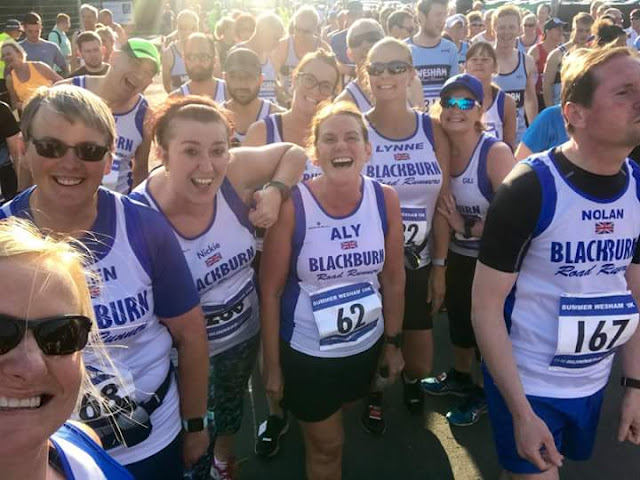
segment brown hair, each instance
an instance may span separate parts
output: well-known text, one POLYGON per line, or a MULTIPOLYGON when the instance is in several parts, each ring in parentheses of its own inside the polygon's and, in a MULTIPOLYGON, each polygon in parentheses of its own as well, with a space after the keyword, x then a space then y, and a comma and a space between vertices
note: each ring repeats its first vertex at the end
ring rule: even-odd
MULTIPOLYGON (((561 82, 562 86, 561 99, 562 107, 570 102, 589 108, 592 104, 595 91, 598 85, 597 79, 595 73, 595 69, 603 65, 614 58, 622 56, 627 57, 636 57, 635 52, 626 47, 612 47, 614 48, 579 49, 570 54, 570 61, 563 62, 561 70, 561 82)), ((572 125, 567 123, 567 131, 572 132, 572 125)))
POLYGON ((83 44, 91 42, 96 41, 102 46, 103 42, 99 34, 93 31, 84 31, 77 36, 76 43, 79 51, 81 50, 83 44))
POLYGON ((354 118, 358 123, 365 143, 369 142, 368 130, 364 120, 363 115, 353 103, 345 101, 341 101, 336 103, 331 103, 327 101, 320 107, 314 116, 311 125, 310 134, 307 141, 307 150, 312 153, 312 157, 317 159, 317 146, 319 135, 319 130, 322 124, 329 118, 339 115, 345 115, 354 118))
POLYGON ((32 11, 32 12, 27 13, 24 18, 23 23, 25 25, 41 25, 42 21, 40 15, 37 13, 32 11))
POLYGON ((227 141, 229 141, 232 131, 232 124, 230 115, 228 111, 220 106, 209 97, 191 95, 184 97, 179 97, 167 100, 159 109, 155 114, 152 129, 152 134, 157 144, 166 148, 171 138, 171 131, 172 123, 176 120, 190 120, 205 123, 221 122, 225 127, 227 135, 227 141))
POLYGON ((341 77, 336 58, 333 53, 320 48, 320 49, 306 54, 294 70, 292 75, 293 75, 294 80, 306 65, 315 60, 321 61, 334 70, 336 74, 336 82, 334 86, 334 92, 340 90, 340 79, 341 77))
POLYGON ((433 5, 438 4, 443 6, 446 8, 448 3, 447 0, 419 0, 416 6, 417 12, 422 13, 426 16, 428 15, 433 5))
POLYGON ((519 26, 521 22, 521 15, 520 10, 516 7, 512 5, 507 4, 498 8, 495 12, 492 17, 492 24, 494 28, 498 19, 503 17, 510 16, 515 16, 518 20, 519 26))
POLYGON ((483 41, 477 41, 472 43, 468 50, 465 58, 467 59, 471 58, 476 55, 485 54, 492 58, 495 64, 497 65, 497 58, 495 50, 491 44, 487 42, 483 41))

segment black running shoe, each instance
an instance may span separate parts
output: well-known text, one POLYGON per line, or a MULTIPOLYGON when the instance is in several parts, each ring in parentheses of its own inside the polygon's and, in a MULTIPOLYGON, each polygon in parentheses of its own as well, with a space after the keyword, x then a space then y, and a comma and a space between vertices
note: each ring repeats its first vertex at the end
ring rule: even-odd
POLYGON ((373 435, 380 436, 386 431, 386 424, 384 419, 383 404, 383 392, 370 392, 363 412, 361 418, 361 423, 366 431, 373 435))
POLYGON ((278 452, 280 448, 280 437, 286 433, 289 427, 288 417, 285 411, 284 418, 282 418, 276 415, 270 415, 265 421, 260 424, 254 450, 256 455, 267 458, 275 456, 278 452))
POLYGON ((422 414, 424 402, 424 396, 420 385, 420 381, 416 380, 412 382, 408 382, 405 378, 404 374, 401 375, 403 386, 403 399, 406 407, 412 415, 422 414))

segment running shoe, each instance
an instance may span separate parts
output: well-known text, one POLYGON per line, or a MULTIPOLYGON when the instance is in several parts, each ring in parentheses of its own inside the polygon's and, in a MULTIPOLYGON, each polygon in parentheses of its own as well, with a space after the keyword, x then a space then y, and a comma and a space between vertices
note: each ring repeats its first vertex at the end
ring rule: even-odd
POLYGON ((254 450, 256 455, 267 458, 275 456, 278 452, 280 448, 280 438, 288 431, 289 425, 287 412, 284 412, 284 418, 277 415, 270 415, 265 421, 260 424, 258 431, 258 436, 256 441, 254 450))
POLYGON ((474 386, 469 374, 462 374, 451 368, 448 372, 444 372, 434 377, 429 377, 424 379, 420 382, 422 390, 428 394, 438 396, 451 395, 461 397, 465 397, 470 394, 474 386))
POLYGON ((421 388, 420 381, 416 380, 412 382, 406 380, 404 373, 401 375, 403 386, 403 399, 406 407, 412 415, 417 415, 423 412, 424 396, 421 388))
POLYGON ((214 460, 210 470, 210 476, 211 480, 235 480, 235 472, 236 460, 232 457, 226 462, 218 462, 214 457, 214 460))
POLYGON ((447 413, 446 418, 452 425, 459 426, 469 426, 477 423, 481 416, 488 411, 488 406, 485 394, 483 389, 476 387, 471 395, 459 406, 447 413))
POLYGON ((370 392, 363 412, 361 418, 361 423, 366 431, 373 435, 380 436, 386 431, 386 424, 384 419, 383 404, 383 392, 370 392))

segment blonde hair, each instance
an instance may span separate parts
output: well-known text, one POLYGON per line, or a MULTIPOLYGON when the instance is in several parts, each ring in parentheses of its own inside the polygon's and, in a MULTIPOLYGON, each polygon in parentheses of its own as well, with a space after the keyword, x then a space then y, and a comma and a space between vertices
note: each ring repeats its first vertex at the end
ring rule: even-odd
POLYGON ((495 10, 494 14, 492 16, 492 25, 495 30, 496 21, 500 18, 510 16, 516 17, 518 21, 518 25, 522 24, 521 23, 521 13, 519 9, 513 5, 507 4, 502 6, 495 10))

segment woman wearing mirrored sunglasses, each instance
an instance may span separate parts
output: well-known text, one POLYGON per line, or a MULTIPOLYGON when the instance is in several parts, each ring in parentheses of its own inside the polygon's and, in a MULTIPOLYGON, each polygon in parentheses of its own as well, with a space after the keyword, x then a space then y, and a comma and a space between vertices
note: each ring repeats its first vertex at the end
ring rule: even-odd
POLYGON ((196 284, 207 323, 210 371, 208 410, 211 421, 209 428, 211 443, 216 443, 191 471, 193 480, 209 480, 210 473, 216 479, 229 480, 235 478, 234 441, 242 422, 244 396, 249 378, 254 368, 259 346, 259 310, 255 274, 252 264, 255 254, 254 226, 267 228, 277 219, 281 202, 302 175, 306 162, 306 153, 298 146, 282 143, 256 148, 230 149, 230 123, 224 111, 208 98, 192 96, 170 102, 161 107, 154 128, 158 156, 164 165, 150 174, 150 178, 133 191, 130 197, 148 205, 161 213, 170 223, 185 255, 193 280, 196 284))
POLYGON ((205 425, 208 372, 208 353, 204 320, 197 293, 180 247, 165 219, 155 211, 100 186, 103 174, 110 171, 116 133, 112 114, 104 102, 91 92, 68 84, 39 91, 25 107, 22 125, 26 146, 25 159, 30 166, 35 185, 3 206, 0 215, 29 218, 42 230, 73 236, 92 254, 86 267, 102 280, 89 285, 100 335, 110 352, 121 382, 114 383, 115 371, 87 351, 84 362, 93 370, 92 378, 106 401, 119 407, 113 412, 84 398, 77 418, 96 430, 108 452, 138 478, 180 478, 184 464, 189 465, 203 454, 209 443, 205 425), (177 382, 170 361, 171 345, 176 347, 180 364, 177 382))
MULTIPOLYGON (((445 218, 435 212, 438 197, 448 192, 449 146, 438 122, 432 120, 428 114, 411 110, 407 103, 407 87, 414 75, 411 52, 406 44, 391 38, 385 38, 376 44, 369 53, 367 61, 368 78, 375 101, 375 107, 366 115, 373 154, 363 173, 393 187, 397 191, 402 209, 404 233, 406 281, 402 348, 406 363, 402 377, 404 388, 404 402, 409 411, 418 415, 422 410, 423 398, 418 379, 430 375, 432 356, 432 315, 438 312, 444 297, 445 270, 448 238, 448 226, 445 218)), ((382 411, 382 392, 373 392, 362 418, 364 426, 373 433, 381 434, 385 427, 382 411)))
POLYGON ((472 75, 482 82, 484 99, 482 103, 483 116, 482 121, 486 128, 485 132, 506 143, 515 150, 516 146, 515 142, 517 118, 516 113, 516 104, 512 97, 508 95, 492 81, 498 70, 497 58, 493 46, 486 42, 479 41, 472 44, 467 52, 466 61, 466 72, 472 75))
MULTIPOLYGON (((384 32, 379 23, 371 19, 359 19, 351 25, 347 33, 348 56, 356 65, 356 78, 347 84, 342 92, 336 97, 335 102, 346 101, 354 103, 361 112, 365 113, 372 109, 375 101, 369 86, 366 70, 366 63, 367 55, 373 45, 384 37, 384 32)), ((424 100, 421 82, 415 75, 408 88, 408 96, 410 105, 415 105, 421 108, 424 104, 424 100)))
MULTIPOLYGON (((313 118, 321 103, 332 99, 338 90, 340 74, 334 54, 319 50, 304 56, 293 75, 293 97, 290 109, 283 113, 272 113, 262 121, 252 124, 247 133, 243 146, 262 146, 280 142, 289 142, 304 147, 310 132, 313 118)), ((279 451, 279 440, 288 428, 286 414, 278 404, 269 403, 270 414, 267 420, 261 424, 256 441, 256 453, 261 456, 270 457, 279 451)), ((320 174, 320 170, 308 159, 302 180, 307 180, 320 174)), ((260 265, 260 253, 262 249, 262 238, 264 231, 258 230, 256 266, 260 265)))
POLYGON ((131 480, 131 475, 102 449, 94 432, 86 426, 67 420, 77 408, 80 395, 93 395, 82 357, 83 348, 101 356, 103 362, 108 363, 107 352, 102 348, 87 286, 82 254, 69 243, 43 236, 28 222, 15 219, 0 221, 0 381, 0 434, 4 441, 0 442, 0 476, 5 480, 25 480, 96 479, 131 480))
POLYGON ((450 370, 433 377, 423 379, 421 384, 424 391, 433 395, 451 395, 466 398, 462 403, 447 413, 447 419, 452 425, 463 426, 473 425, 488 408, 482 386, 474 385, 471 375, 476 346, 471 320, 471 289, 486 213, 494 193, 516 162, 509 146, 487 133, 482 122, 482 106, 484 98, 484 87, 482 82, 468 73, 452 77, 446 82, 441 93, 439 119, 450 145, 450 193, 443 197, 438 205, 438 212, 447 219, 451 234, 449 246, 445 301, 449 323, 450 340, 454 351, 454 365, 450 370))

